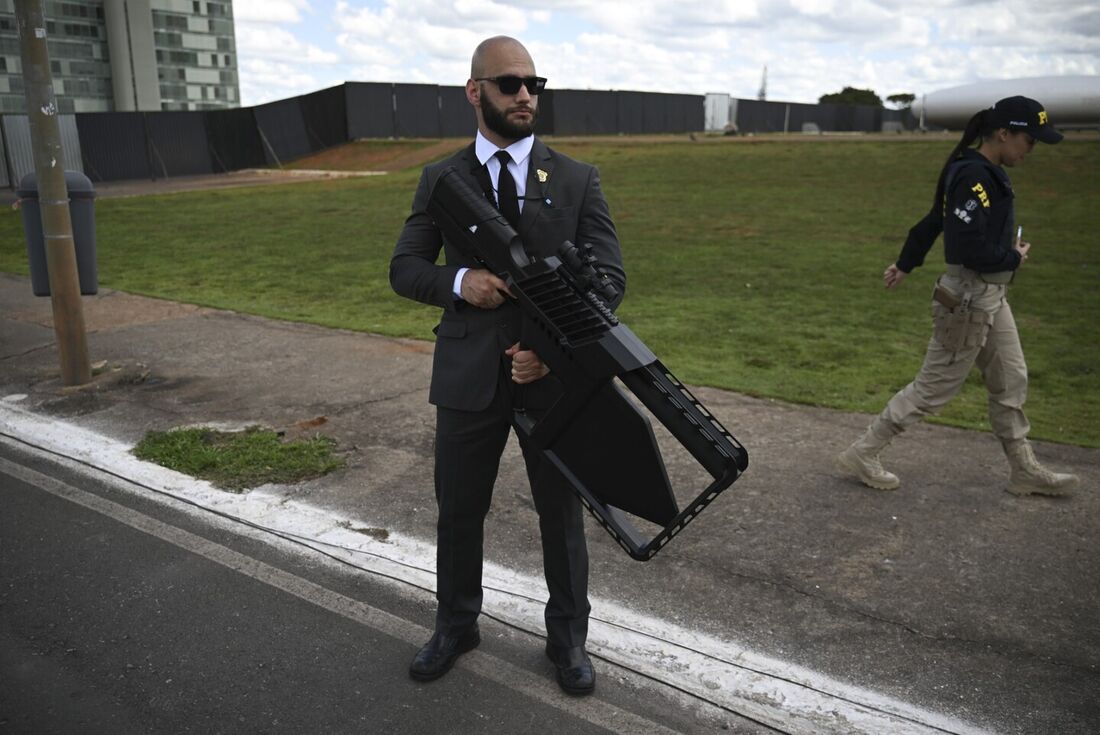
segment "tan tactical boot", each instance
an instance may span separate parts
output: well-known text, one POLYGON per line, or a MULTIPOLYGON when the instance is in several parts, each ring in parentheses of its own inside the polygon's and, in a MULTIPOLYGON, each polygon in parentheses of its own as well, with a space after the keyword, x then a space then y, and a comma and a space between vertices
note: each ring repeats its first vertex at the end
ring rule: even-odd
POLYGON ((1038 494, 1052 496, 1062 496, 1070 494, 1079 484, 1079 477, 1073 474, 1053 472, 1039 463, 1035 456, 1031 445, 1026 439, 1013 442, 1004 442, 1003 446, 1011 468, 1010 480, 1007 492, 1017 495, 1038 494))
POLYGON ((892 490, 900 487, 900 480, 896 475, 884 469, 879 459, 879 454, 900 430, 884 419, 877 417, 863 435, 835 458, 835 463, 840 471, 853 474, 866 486, 881 490, 892 490))

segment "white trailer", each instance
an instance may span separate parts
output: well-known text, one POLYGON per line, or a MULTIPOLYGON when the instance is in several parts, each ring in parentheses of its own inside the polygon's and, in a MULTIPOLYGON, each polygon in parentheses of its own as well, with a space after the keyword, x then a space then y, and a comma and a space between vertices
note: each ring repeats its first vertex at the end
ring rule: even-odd
POLYGON ((705 98, 705 131, 710 132, 724 132, 730 122, 730 95, 723 93, 706 93, 705 98))

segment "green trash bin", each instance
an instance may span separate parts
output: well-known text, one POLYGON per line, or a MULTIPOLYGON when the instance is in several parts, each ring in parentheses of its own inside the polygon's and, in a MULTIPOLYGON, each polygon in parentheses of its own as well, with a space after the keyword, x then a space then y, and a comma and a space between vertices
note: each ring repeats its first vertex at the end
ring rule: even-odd
MULTIPOLYGON (((65 178, 70 200, 70 211, 81 295, 95 295, 98 290, 94 209, 95 192, 91 180, 79 171, 64 171, 65 178)), ((21 179, 17 192, 22 213, 33 292, 35 296, 50 296, 49 280, 36 174, 32 172, 21 179)))

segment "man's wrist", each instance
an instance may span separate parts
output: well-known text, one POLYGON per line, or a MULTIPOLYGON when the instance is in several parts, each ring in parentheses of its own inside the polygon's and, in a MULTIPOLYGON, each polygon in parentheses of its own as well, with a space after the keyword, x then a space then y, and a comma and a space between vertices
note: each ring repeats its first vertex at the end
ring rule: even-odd
POLYGON ((462 283, 465 273, 470 269, 466 267, 462 267, 458 271, 453 282, 452 290, 456 299, 463 299, 461 288, 462 283))

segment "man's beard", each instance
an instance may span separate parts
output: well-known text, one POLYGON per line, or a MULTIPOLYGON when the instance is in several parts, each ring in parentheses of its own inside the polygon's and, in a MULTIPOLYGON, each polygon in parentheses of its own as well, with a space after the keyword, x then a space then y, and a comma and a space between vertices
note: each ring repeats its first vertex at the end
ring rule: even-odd
POLYGON ((531 116, 530 120, 526 122, 513 122, 508 119, 505 110, 498 108, 483 94, 480 98, 480 104, 486 126, 493 132, 508 140, 519 140, 532 134, 537 118, 537 107, 529 107, 531 116))

